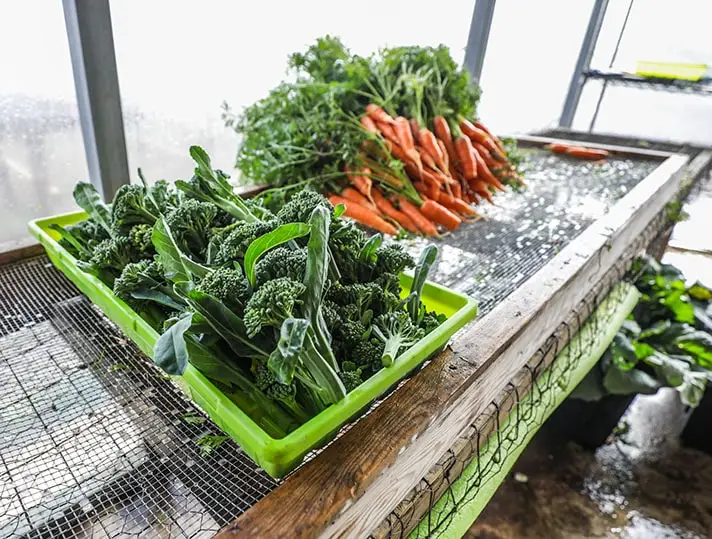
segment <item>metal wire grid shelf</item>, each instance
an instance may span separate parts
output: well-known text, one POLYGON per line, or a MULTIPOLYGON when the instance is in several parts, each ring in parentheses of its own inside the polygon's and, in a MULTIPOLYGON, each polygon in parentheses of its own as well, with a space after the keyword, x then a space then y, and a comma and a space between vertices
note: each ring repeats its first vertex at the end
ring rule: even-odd
MULTIPOLYGON (((222 433, 173 386, 103 315, 42 257, 0 268, 0 372, 5 383, 0 400, 0 536, 21 537, 103 536, 108 537, 207 537, 276 488, 277 482, 262 472, 231 440, 222 441, 222 433)), ((606 205, 624 194, 656 166, 646 161, 613 161, 604 168, 557 160, 541 153, 530 156, 530 191, 526 202, 516 195, 502 197, 490 218, 444 241, 435 280, 481 298, 483 312, 490 310, 605 210, 606 205), (480 273, 472 276, 473 263, 480 273)))
POLYGON ((457 442, 371 535, 371 539, 414 537, 438 537, 446 532, 450 521, 462 506, 472 501, 500 470, 505 456, 519 447, 523 439, 522 433, 539 427, 555 405, 555 394, 562 388, 570 388, 570 378, 576 366, 600 337, 598 329, 607 327, 621 297, 613 297, 605 312, 596 311, 607 296, 624 296, 623 290, 613 288, 624 279, 634 256, 647 248, 655 250, 669 222, 665 214, 660 214, 644 235, 637 238, 616 266, 599 282, 592 285, 591 291, 508 385, 497 400, 492 402, 488 411, 472 423, 457 442), (477 459, 477 472, 468 479, 466 488, 454 489, 453 485, 467 466, 477 459), (593 328, 573 347, 566 348, 581 327, 588 322, 593 328), (439 504, 444 496, 448 503, 439 504))
POLYGON ((633 74, 617 72, 608 72, 596 70, 591 70, 583 73, 584 77, 589 80, 602 80, 615 85, 638 88, 643 88, 678 93, 682 93, 698 95, 712 95, 712 79, 706 78, 696 81, 649 77, 644 77, 633 74))

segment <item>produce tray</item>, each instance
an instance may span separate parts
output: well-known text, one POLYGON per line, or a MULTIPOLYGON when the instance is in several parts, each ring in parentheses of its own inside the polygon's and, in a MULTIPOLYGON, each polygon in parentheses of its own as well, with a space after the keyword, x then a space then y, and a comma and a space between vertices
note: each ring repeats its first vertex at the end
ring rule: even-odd
MULTIPOLYGON (((421 298, 426 307, 448 317, 444 323, 401 356, 393 366, 380 371, 337 403, 322 412, 285 437, 278 440, 270 436, 232 400, 218 389, 196 369, 189 365, 184 374, 174 378, 179 387, 222 429, 235 440, 250 457, 272 477, 281 477, 298 466, 308 452, 324 444, 334 437, 341 427, 425 361, 445 346, 451 336, 476 316, 477 304, 473 299, 428 281, 424 287, 421 298)), ((79 211, 34 220, 29 223, 29 230, 43 246, 54 265, 62 272, 118 326, 150 357, 159 334, 97 278, 79 269, 75 258, 59 245, 57 233, 49 228, 52 224, 67 226, 86 219, 86 213, 79 211)), ((401 274, 401 284, 404 294, 408 294, 412 278, 409 274, 401 274)))

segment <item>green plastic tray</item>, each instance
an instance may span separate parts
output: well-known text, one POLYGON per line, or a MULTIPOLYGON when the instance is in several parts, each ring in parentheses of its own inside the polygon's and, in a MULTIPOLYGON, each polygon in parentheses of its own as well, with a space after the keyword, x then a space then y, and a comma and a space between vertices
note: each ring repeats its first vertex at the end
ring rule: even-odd
MULTIPOLYGON (((340 401, 322 412, 283 438, 277 439, 270 436, 232 400, 218 389, 196 369, 189 366, 183 375, 174 378, 183 391, 222 429, 241 445, 243 450, 269 474, 274 477, 281 477, 296 467, 307 453, 331 440, 341 427, 427 359, 443 348, 453 334, 476 316, 477 306, 474 300, 433 283, 426 282, 421 298, 429 309, 447 315, 447 321, 397 359, 393 366, 380 371, 340 401)), ((159 335, 152 327, 122 301, 101 281, 77 268, 77 260, 58 244, 58 234, 49 228, 52 223, 65 226, 85 220, 86 214, 80 211, 34 220, 29 223, 29 230, 45 248, 50 259, 65 275, 138 345, 145 354, 152 358, 154 345, 159 335)), ((403 273, 400 280, 405 292, 409 289, 413 277, 403 273)))

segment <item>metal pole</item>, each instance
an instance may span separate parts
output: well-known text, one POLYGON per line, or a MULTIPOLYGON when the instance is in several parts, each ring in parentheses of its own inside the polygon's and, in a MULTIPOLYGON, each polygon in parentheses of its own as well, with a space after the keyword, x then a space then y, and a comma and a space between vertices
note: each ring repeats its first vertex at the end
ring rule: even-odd
POLYGON ((592 57, 608 4, 608 0, 595 0, 592 12, 580 51, 564 104, 563 110, 559 122, 559 126, 570 128, 572 124, 579 102, 585 80, 583 73, 589 69, 592 57))
POLYGON ((63 0, 63 5, 83 137, 90 179, 106 200, 110 200, 119 187, 129 183, 128 163, 109 4, 109 0, 63 0))
MULTIPOLYGON (((608 67, 610 71, 613 67, 620 48, 623 36, 629 20, 633 5, 635 0, 630 0, 629 4, 612 56, 608 67)), ((596 106, 594 113, 589 126, 589 132, 593 131, 602 103, 608 85, 608 81, 606 78, 603 82, 602 87, 596 106)))
POLYGON ((493 17, 496 0, 476 0, 474 9, 466 48, 464 61, 465 67, 470 74, 474 82, 478 83, 480 80, 492 21, 493 17))

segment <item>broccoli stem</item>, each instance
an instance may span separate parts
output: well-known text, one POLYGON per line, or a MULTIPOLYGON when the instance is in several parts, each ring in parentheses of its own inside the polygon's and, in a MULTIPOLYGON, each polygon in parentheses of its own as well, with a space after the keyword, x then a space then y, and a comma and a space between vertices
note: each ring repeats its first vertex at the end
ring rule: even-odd
POLYGON ((398 356, 399 352, 402 347, 402 340, 399 335, 395 335, 390 337, 386 339, 384 346, 384 350, 381 359, 383 367, 390 367, 398 356))
POLYGON ((319 351, 315 343, 315 333, 311 327, 307 331, 305 342, 305 352, 300 355, 304 366, 322 391, 327 406, 336 402, 342 399, 346 396, 346 390, 342 382, 337 373, 319 351))
POLYGON ((296 421, 300 424, 306 423, 310 418, 311 420, 311 415, 297 402, 295 398, 290 396, 291 397, 279 398, 277 399, 280 405, 284 407, 289 411, 296 421))

